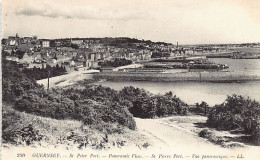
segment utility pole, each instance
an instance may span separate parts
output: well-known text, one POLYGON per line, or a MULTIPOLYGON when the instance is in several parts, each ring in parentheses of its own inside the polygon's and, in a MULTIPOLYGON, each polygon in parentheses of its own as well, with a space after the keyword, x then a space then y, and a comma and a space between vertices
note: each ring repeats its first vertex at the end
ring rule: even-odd
POLYGON ((48 78, 47 89, 48 94, 49 92, 49 83, 50 71, 48 71, 48 78))
POLYGON ((204 113, 206 116, 207 112, 207 105, 205 105, 205 111, 204 113))

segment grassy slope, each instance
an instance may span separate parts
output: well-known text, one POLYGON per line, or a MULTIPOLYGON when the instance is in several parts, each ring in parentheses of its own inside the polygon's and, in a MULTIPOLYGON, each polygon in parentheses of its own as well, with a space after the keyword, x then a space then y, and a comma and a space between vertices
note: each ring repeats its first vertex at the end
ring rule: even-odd
POLYGON ((35 137, 31 135, 27 137, 22 138, 21 130, 31 124, 33 129, 35 133, 38 131, 37 135, 42 135, 43 137, 41 141, 34 140, 29 146, 36 147, 56 148, 71 149, 82 149, 86 148, 91 149, 99 149, 120 148, 130 146, 136 146, 140 148, 146 147, 147 145, 146 139, 136 131, 129 130, 128 128, 120 128, 119 130, 117 124, 109 124, 110 131, 103 132, 94 128, 102 128, 105 126, 85 126, 82 122, 73 120, 57 120, 55 119, 42 117, 22 112, 16 111, 9 105, 3 104, 3 124, 5 124, 3 127, 3 136, 8 135, 18 135, 12 140, 4 141, 3 146, 7 148, 11 148, 17 146, 27 146, 25 139, 29 137, 35 137))

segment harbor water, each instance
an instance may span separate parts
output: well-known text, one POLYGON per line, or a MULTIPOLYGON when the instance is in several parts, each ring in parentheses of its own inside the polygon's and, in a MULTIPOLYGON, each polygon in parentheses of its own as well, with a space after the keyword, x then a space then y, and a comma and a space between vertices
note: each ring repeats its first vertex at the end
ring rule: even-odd
MULTIPOLYGON (((241 95, 245 97, 249 97, 256 100, 256 101, 260 102, 260 81, 254 81, 243 83, 221 83, 199 82, 152 82, 138 81, 134 81, 114 82, 107 81, 103 82, 96 83, 105 86, 110 87, 114 89, 119 90, 126 86, 132 86, 144 89, 152 93, 157 94, 163 94, 170 91, 174 93, 178 97, 188 104, 194 104, 198 102, 204 101, 208 103, 208 104, 212 106, 216 104, 220 104, 224 102, 227 96, 234 94, 241 95)), ((209 60, 221 64, 226 64, 230 67, 226 71, 235 72, 239 72, 246 75, 260 75, 260 59, 238 59, 218 58, 214 58, 209 60)))

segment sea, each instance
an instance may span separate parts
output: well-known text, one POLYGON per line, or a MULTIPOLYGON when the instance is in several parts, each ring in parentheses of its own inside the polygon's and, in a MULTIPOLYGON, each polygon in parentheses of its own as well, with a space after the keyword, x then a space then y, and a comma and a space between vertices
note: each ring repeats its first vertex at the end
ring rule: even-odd
MULTIPOLYGON (((242 83, 222 83, 200 82, 157 82, 135 81, 123 81, 117 82, 105 81, 103 82, 97 82, 96 84, 112 88, 116 90, 120 90, 126 86, 132 86, 144 89, 154 94, 160 94, 162 95, 170 91, 186 103, 190 105, 204 101, 212 106, 223 103, 227 97, 234 94, 239 95, 250 98, 259 102, 260 102, 260 81, 253 81, 242 83)), ((241 73, 245 75, 256 75, 260 76, 260 59, 240 59, 218 58, 211 58, 209 60, 215 63, 220 64, 226 64, 230 67, 224 71, 231 72, 237 72, 241 73)))

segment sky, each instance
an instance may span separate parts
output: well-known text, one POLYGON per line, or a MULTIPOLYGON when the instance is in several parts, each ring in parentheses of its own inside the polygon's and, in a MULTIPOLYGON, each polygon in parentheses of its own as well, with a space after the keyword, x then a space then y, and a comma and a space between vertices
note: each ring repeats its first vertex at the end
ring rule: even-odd
POLYGON ((67 38, 80 37, 84 38, 93 37, 126 37, 173 43, 179 42, 179 44, 195 44, 218 43, 235 43, 260 42, 260 0, 54 0, 2 0, 2 37, 14 36, 17 32, 20 37, 37 35, 40 38, 67 38))

